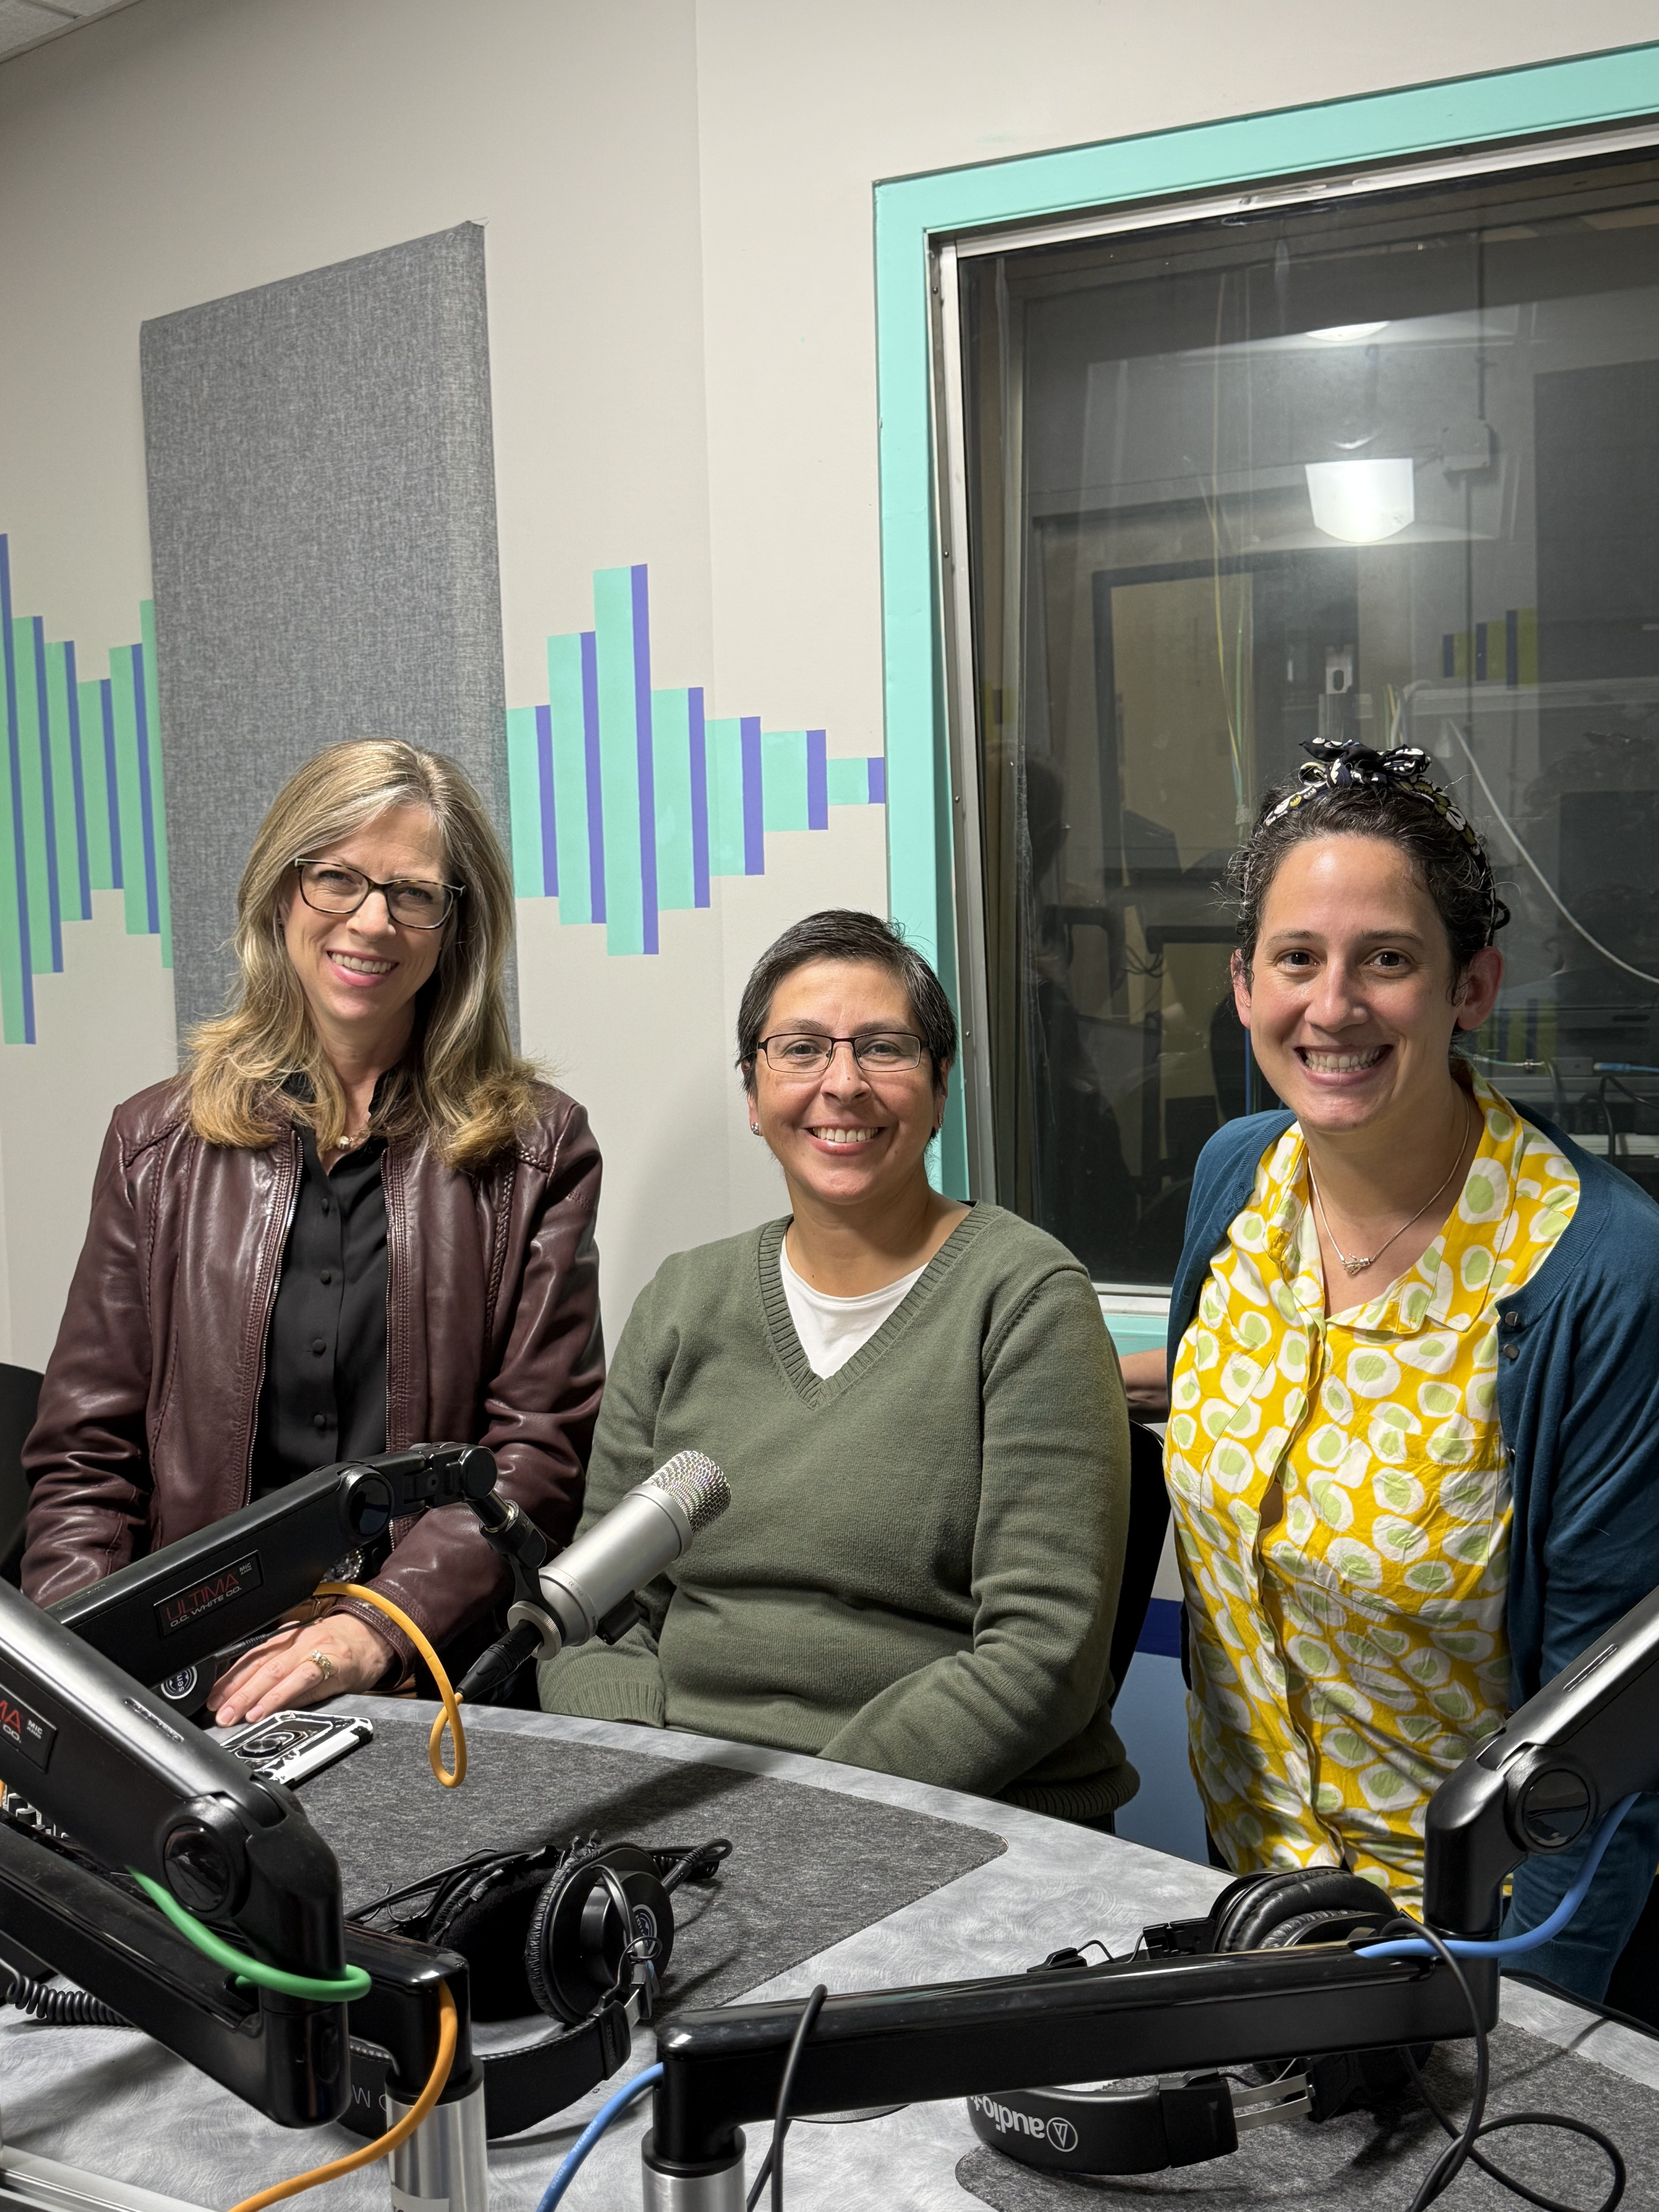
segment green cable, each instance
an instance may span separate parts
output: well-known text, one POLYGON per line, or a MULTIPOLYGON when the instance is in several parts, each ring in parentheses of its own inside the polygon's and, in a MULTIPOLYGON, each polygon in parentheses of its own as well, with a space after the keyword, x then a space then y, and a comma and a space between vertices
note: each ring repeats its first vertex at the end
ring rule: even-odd
POLYGON ((315 1978, 295 1974, 269 1965, 229 1945, 176 1901, 164 1887, 131 1867, 128 1870, 147 1896, 187 1940, 216 1964, 237 1974, 240 1979, 295 1997, 329 2002, 345 2002, 365 1996, 372 1986, 370 1975, 361 1967, 348 1966, 338 1979, 315 1978))

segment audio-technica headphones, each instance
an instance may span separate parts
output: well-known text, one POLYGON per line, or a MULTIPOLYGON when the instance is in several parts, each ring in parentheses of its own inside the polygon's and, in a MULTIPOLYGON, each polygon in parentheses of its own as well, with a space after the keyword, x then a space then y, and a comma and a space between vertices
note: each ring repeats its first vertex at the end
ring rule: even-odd
MULTIPOLYGON (((1401 2094, 1409 2083, 1403 2052, 1387 2049, 1163 2077, 1151 2087, 1020 2089, 969 2098, 968 2117, 981 2141, 1023 2163, 1060 2172, 1109 2174, 1148 2173, 1227 2154, 1237 2149, 1240 2130, 1300 2118, 1319 2120, 1401 2094)), ((1219 1893, 1206 1917, 1148 1927, 1140 1940, 1146 1956, 1169 1958, 1291 1948, 1377 1933, 1398 1911, 1381 1887, 1343 1868, 1277 1869, 1237 1878, 1219 1893)), ((1085 1966, 1082 1950, 1053 1953, 1035 1972, 1085 1966)))
MULTIPOLYGON (((732 1848, 725 1838, 691 1846, 647 1847, 588 1835, 526 1850, 482 1852, 383 1895, 347 1916, 358 1922, 374 1919, 390 1932, 460 1954, 469 1965, 472 2018, 482 2022, 520 2018, 538 2011, 560 2024, 561 2033, 508 2050, 482 2053, 488 2136, 516 2133, 564 2106, 617 2069, 629 2052, 631 2027, 649 2017, 673 1950, 672 1893, 684 1882, 709 1883, 732 1848)), ((353 2040, 353 2107, 342 2124, 371 2135, 382 2129, 376 2054, 353 2040)))

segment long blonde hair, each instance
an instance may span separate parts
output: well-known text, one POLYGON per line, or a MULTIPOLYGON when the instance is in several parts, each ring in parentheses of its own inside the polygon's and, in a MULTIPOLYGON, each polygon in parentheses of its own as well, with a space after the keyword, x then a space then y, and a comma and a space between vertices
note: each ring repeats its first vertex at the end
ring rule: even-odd
POLYGON ((389 738, 342 742, 312 757, 285 782, 262 823, 239 885, 234 944, 240 978, 228 1012, 193 1031, 186 1075, 191 1127, 208 1143, 262 1149, 295 1121, 310 1125, 322 1150, 342 1146, 349 1134, 346 1093, 324 1052, 281 932, 280 908, 295 856, 319 852, 390 809, 416 805, 431 817, 441 836, 446 878, 465 885, 446 925, 436 969, 416 1000, 415 1041, 409 1060, 375 1115, 375 1131, 389 1137, 426 1138, 449 1166, 471 1169, 501 1153, 534 1113, 535 1069, 513 1052, 502 983, 515 918, 512 880, 497 836, 469 778, 449 758, 389 738), (310 1099, 283 1088, 296 1074, 309 1079, 310 1099))

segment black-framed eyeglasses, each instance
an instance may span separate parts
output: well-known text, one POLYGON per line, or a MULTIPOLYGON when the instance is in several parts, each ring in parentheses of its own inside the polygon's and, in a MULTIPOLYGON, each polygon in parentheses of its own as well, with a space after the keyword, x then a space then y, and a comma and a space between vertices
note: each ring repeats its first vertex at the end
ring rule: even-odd
POLYGON ((421 879, 397 879, 381 883, 340 862, 297 858, 291 864, 296 872, 302 900, 315 910, 342 916, 357 912, 373 890, 381 892, 392 919, 401 926, 419 931, 441 927, 466 887, 421 879))
POLYGON ((854 1036, 832 1037, 811 1034, 781 1033, 760 1041, 759 1048, 773 1073, 806 1079, 820 1075, 830 1065, 837 1045, 847 1042, 860 1069, 866 1074, 895 1073, 915 1069, 925 1048, 921 1039, 909 1032, 871 1031, 854 1036))

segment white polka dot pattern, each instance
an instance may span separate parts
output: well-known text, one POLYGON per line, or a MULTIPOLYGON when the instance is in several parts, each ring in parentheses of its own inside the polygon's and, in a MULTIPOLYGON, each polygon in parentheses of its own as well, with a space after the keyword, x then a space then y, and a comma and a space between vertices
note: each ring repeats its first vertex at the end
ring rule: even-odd
POLYGON ((1403 1905, 1419 1904, 1424 1811, 1435 1787, 1504 1718, 1509 1673, 1505 1612, 1511 1506, 1508 1462, 1497 1413, 1500 1300, 1522 1285, 1547 1257, 1578 1202, 1577 1174, 1544 1136, 1477 1077, 1483 1135, 1452 1216, 1414 1267, 1366 1306, 1328 1317, 1301 1133, 1293 1126, 1262 1158, 1250 1200, 1212 1267, 1176 1363, 1165 1457, 1191 1632, 1190 1754, 1210 1828, 1235 1870, 1342 1862, 1382 1882, 1403 1905))

